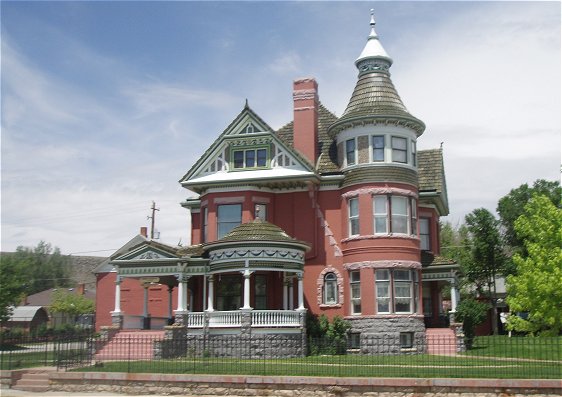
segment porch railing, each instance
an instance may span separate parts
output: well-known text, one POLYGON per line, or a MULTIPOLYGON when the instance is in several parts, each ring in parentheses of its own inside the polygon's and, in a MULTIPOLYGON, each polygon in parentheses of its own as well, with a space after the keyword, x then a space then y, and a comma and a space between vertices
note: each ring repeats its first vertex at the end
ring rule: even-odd
POLYGON ((252 312, 252 327, 261 327, 300 326, 300 320, 299 313, 294 311, 277 311, 257 310, 252 312))
MULTIPOLYGON (((189 312, 187 318, 187 324, 188 328, 203 328, 205 325, 205 316, 208 316, 209 328, 216 328, 241 327, 241 311, 216 311, 214 312, 189 312)), ((288 310, 251 310, 251 327, 298 327, 300 324, 299 312, 288 310)))

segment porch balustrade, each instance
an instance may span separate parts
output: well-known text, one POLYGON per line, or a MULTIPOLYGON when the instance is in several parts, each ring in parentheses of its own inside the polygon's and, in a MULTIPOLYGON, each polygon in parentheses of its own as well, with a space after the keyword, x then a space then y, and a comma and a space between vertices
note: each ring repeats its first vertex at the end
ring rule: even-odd
MULTIPOLYGON (((188 317, 187 324, 188 328, 203 328, 205 324, 205 317, 207 316, 209 320, 209 328, 232 328, 241 326, 241 311, 216 311, 214 312, 192 312, 188 313, 188 317)), ((301 326, 299 312, 288 310, 251 310, 251 327, 296 327, 301 326)))

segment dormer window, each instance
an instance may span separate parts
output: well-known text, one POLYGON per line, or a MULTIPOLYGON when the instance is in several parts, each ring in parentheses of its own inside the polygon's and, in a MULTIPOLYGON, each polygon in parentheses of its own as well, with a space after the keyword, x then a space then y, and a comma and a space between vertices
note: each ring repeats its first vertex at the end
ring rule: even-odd
POLYGON ((267 165, 267 149, 263 148, 256 149, 236 150, 233 151, 233 169, 256 168, 265 168, 267 165))
POLYGON ((246 125, 245 133, 246 133, 250 134, 256 132, 256 130, 253 124, 252 123, 248 123, 247 127, 246 125))

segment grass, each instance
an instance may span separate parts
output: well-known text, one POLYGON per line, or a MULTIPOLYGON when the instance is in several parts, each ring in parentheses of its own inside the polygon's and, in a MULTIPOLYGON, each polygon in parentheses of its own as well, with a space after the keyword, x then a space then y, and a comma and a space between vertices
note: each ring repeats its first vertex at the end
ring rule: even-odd
POLYGON ((454 357, 429 355, 393 356, 316 356, 300 358, 267 360, 249 360, 222 358, 183 358, 172 360, 105 362, 102 366, 92 366, 79 369, 79 371, 154 373, 217 374, 230 375, 276 375, 299 376, 360 377, 432 377, 483 378, 560 378, 562 374, 560 363, 544 362, 513 361, 491 358, 477 358, 458 356, 454 357))
POLYGON ((465 353, 466 355, 475 356, 500 357, 539 360, 547 360, 562 361, 562 337, 529 337, 521 336, 509 338, 505 336, 487 336, 483 337, 477 337, 474 342, 473 348, 465 353))

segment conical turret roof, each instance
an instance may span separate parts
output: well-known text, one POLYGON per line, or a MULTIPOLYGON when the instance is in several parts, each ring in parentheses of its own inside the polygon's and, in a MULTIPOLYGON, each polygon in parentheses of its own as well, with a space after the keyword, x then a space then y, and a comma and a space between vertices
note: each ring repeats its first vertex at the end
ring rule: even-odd
POLYGON ((403 103, 390 78, 389 69, 394 62, 383 47, 374 28, 375 22, 372 9, 370 22, 371 30, 366 45, 355 63, 359 71, 358 80, 350 100, 343 114, 330 128, 329 134, 333 137, 341 130, 354 124, 379 119, 402 123, 415 130, 420 136, 426 127, 422 121, 411 115, 403 103))

